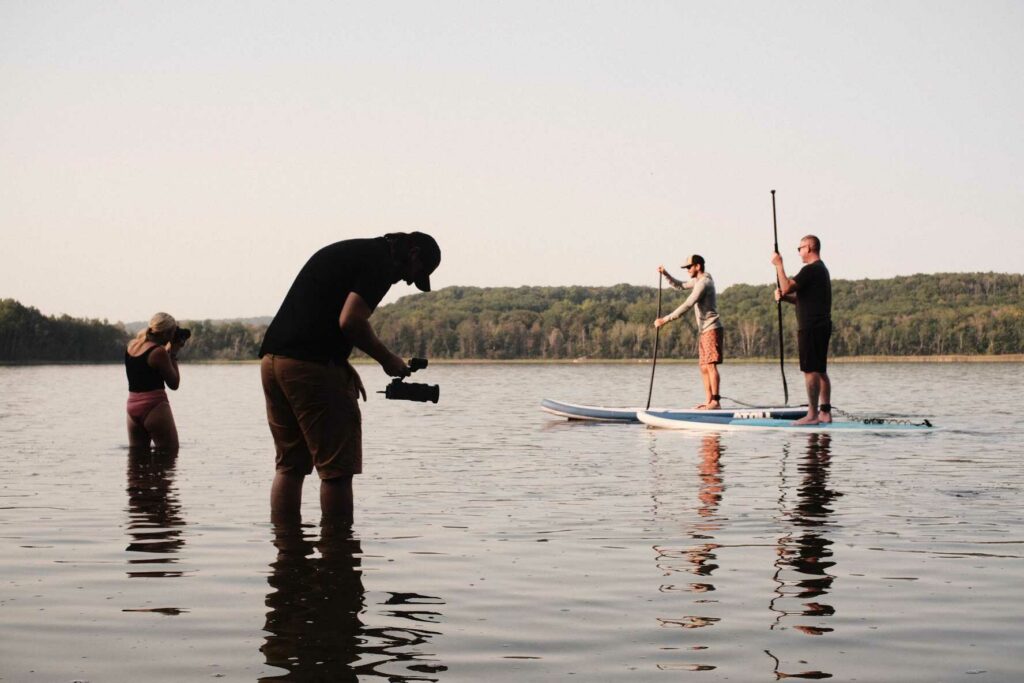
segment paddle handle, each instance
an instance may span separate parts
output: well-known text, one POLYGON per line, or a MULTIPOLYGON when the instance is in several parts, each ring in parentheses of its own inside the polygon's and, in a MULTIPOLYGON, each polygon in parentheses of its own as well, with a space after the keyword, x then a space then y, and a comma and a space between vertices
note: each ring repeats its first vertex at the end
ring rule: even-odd
POLYGON ((774 244, 774 250, 777 254, 779 251, 778 239, 777 232, 777 224, 776 209, 775 194, 776 190, 772 189, 771 191, 772 201, 773 224, 774 244))

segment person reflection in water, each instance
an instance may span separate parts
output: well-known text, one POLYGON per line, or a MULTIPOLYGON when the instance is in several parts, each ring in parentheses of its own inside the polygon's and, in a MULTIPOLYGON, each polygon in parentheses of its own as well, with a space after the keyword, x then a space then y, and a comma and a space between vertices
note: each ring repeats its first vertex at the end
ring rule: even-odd
MULTIPOLYGON (((783 514, 795 530, 780 539, 778 546, 777 576, 777 596, 772 602, 772 609, 779 613, 777 624, 786 616, 797 615, 822 619, 833 615, 836 609, 822 600, 829 592, 835 577, 829 570, 833 567, 831 546, 833 542, 824 532, 833 524, 828 518, 833 511, 830 506, 833 500, 842 494, 831 489, 827 483, 831 459, 831 437, 827 434, 810 434, 806 454, 798 467, 803 477, 797 490, 797 499, 792 508, 783 514), (778 604, 795 598, 802 603, 800 609, 786 609, 778 604), (792 579, 786 579, 789 572, 795 573, 792 579)), ((822 635, 834 629, 819 625, 794 625, 795 629, 809 635, 822 635)))
MULTIPOLYGON (((128 560, 131 570, 127 573, 134 578, 148 577, 152 578, 177 577, 182 575, 181 571, 170 569, 177 563, 179 554, 185 542, 181 532, 185 524, 174 481, 177 458, 175 454, 152 453, 148 448, 129 449, 127 471, 128 521, 126 529, 132 540, 125 550, 130 553, 138 553, 128 560)), ((165 614, 180 613, 178 608, 166 607, 161 609, 165 614)))
MULTIPOLYGON (((366 597, 362 577, 360 541, 347 530, 330 529, 316 542, 304 534, 304 528, 298 524, 277 524, 274 528, 274 542, 277 552, 268 580, 271 590, 266 599, 265 639, 261 650, 268 665, 285 670, 284 674, 260 678, 261 681, 350 681, 378 679, 396 682, 440 680, 428 674, 442 673, 446 668, 413 649, 426 644, 437 631, 420 628, 417 624, 437 621, 439 613, 420 609, 391 609, 385 615, 390 627, 371 628, 364 623, 366 597), (409 620, 410 626, 404 626, 395 618, 409 620)), ((398 606, 441 602, 427 596, 392 593, 386 604, 398 606)))
POLYGON ((698 497, 700 502, 697 512, 700 519, 691 529, 692 538, 708 541, 691 549, 688 554, 696 574, 710 576, 711 572, 719 566, 712 561, 717 560, 715 552, 719 546, 714 540, 713 533, 722 527, 717 514, 722 499, 723 487, 721 457, 721 438, 718 433, 705 435, 702 439, 698 463, 699 486, 698 497))
MULTIPOLYGON (((723 451, 720 434, 706 434, 702 439, 697 466, 698 483, 696 521, 688 528, 688 534, 696 543, 688 548, 676 550, 656 545, 658 567, 667 575, 671 572, 688 572, 700 577, 710 577, 718 567, 716 550, 721 546, 715 540, 714 533, 721 529, 719 510, 724 489, 722 474, 721 456, 723 451)), ((658 618, 662 626, 692 629, 711 625, 719 621, 718 617, 691 615, 686 617, 658 618)), ((715 585, 706 580, 691 582, 686 589, 690 593, 701 594, 715 591, 715 585)), ((661 591, 678 590, 674 585, 662 585, 661 591)), ((710 601, 699 597, 694 603, 702 604, 710 601)))

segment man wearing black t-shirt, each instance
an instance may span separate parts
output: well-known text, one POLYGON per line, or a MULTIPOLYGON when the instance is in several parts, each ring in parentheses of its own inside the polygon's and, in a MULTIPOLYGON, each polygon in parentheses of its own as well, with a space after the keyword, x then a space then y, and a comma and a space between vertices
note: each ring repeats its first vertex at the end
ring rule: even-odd
POLYGON ((820 241, 815 235, 807 235, 801 239, 798 249, 804 266, 793 279, 786 276, 782 256, 777 252, 772 255, 771 261, 776 267, 779 285, 775 292, 775 301, 785 300, 796 305, 800 367, 804 373, 808 399, 808 414, 794 423, 811 425, 832 422, 830 399, 831 386, 827 371, 827 353, 832 330, 831 313, 831 285, 829 272, 820 257, 820 241))
POLYGON ((265 334, 259 353, 269 426, 276 445, 276 473, 271 493, 271 520, 285 522, 298 520, 304 479, 315 468, 321 481, 320 499, 324 522, 351 525, 353 512, 352 476, 362 471, 360 394, 367 398, 361 381, 348 360, 353 347, 361 349, 378 362, 389 376, 402 377, 410 374, 406 362, 388 349, 378 338, 369 323, 370 316, 392 285, 403 279, 423 291, 430 291, 430 275, 440 263, 440 250, 435 240, 425 233, 392 233, 379 238, 343 240, 320 249, 304 264, 265 334))

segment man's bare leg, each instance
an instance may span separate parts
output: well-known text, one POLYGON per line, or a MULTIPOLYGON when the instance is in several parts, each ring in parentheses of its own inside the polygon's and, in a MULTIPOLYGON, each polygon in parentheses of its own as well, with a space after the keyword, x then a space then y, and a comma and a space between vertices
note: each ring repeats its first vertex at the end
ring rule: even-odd
POLYGON ((719 409, 721 406, 718 397, 720 393, 720 376, 718 371, 717 364, 707 364, 707 374, 710 394, 707 406, 708 409, 719 409))
MULTIPOLYGON (((819 395, 820 401, 819 406, 830 406, 831 402, 831 382, 826 372, 818 373, 820 390, 819 395)), ((831 409, 827 412, 819 410, 819 421, 822 423, 832 423, 831 409)))
POLYGON ((276 524, 287 524, 297 522, 301 517, 301 508, 302 488, 305 475, 285 472, 277 472, 272 485, 271 494, 271 521, 276 524))
POLYGON ((353 523, 353 500, 352 475, 344 475, 339 477, 321 480, 320 497, 322 516, 321 525, 339 528, 351 527, 353 523))
POLYGON ((703 364, 702 363, 699 367, 701 374, 702 381, 706 395, 705 402, 697 406, 698 409, 708 409, 712 394, 710 378, 707 370, 708 366, 703 364))
POLYGON ((808 412, 804 417, 797 420, 792 424, 796 425, 814 425, 820 423, 818 410, 820 389, 820 373, 812 372, 805 372, 804 375, 806 388, 808 399, 808 412))

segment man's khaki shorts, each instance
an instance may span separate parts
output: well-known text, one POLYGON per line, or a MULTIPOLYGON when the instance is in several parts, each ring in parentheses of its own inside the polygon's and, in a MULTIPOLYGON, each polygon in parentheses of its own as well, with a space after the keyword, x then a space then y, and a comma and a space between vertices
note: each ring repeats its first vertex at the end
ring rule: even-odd
POLYGON ((266 402, 268 423, 276 445, 276 471, 308 475, 315 466, 321 480, 362 473, 361 414, 358 404, 359 378, 350 364, 330 365, 293 359, 268 353, 261 360, 261 376, 266 402))

